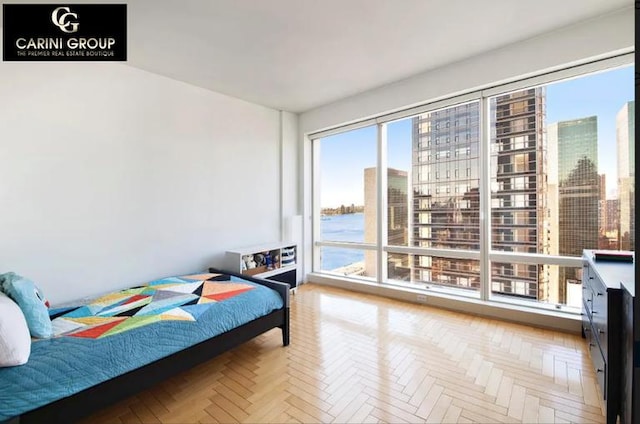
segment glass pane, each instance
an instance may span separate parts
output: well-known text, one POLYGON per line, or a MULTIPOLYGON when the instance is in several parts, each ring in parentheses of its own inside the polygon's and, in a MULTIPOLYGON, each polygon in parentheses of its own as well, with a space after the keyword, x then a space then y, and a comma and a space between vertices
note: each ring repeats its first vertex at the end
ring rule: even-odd
POLYGON ((387 124, 387 141, 388 151, 387 158, 389 167, 387 171, 387 193, 388 203, 387 207, 388 223, 388 244, 398 246, 409 246, 411 233, 410 228, 412 221, 410 215, 410 207, 412 200, 411 189, 412 173, 413 118, 409 118, 387 124))
POLYGON ((319 223, 320 227, 320 240, 333 241, 366 242, 376 243, 376 181, 375 174, 377 143, 377 126, 371 126, 320 139, 319 156, 319 180, 321 218, 319 223))
POLYGON ((376 278, 376 256, 374 251, 369 251, 354 249, 323 246, 320 249, 320 265, 321 271, 335 273, 343 276, 376 278))
POLYGON ((545 92, 544 88, 535 88, 492 98, 490 102, 491 125, 492 229, 492 249, 527 253, 551 253, 544 233, 548 228, 549 215, 547 211, 551 206, 549 197, 541 195, 546 191, 545 183, 547 171, 545 167, 545 153, 543 139, 544 122, 545 92))
POLYGON ((415 286, 421 288, 432 287, 462 289, 471 292, 477 292, 480 286, 479 273, 480 264, 478 260, 455 259, 424 255, 413 255, 397 253, 389 253, 387 261, 388 278, 390 283, 415 286))
POLYGON ((582 269, 578 267, 567 267, 555 265, 493 262, 491 266, 491 285, 494 298, 510 299, 517 299, 529 301, 537 301, 556 306, 566 306, 572 308, 580 309, 582 301, 582 269))
POLYGON ((388 245, 410 246, 473 250, 479 249, 479 144, 480 140, 479 125, 479 102, 472 102, 422 114, 414 117, 390 123, 387 127, 388 149, 388 245))
MULTIPOLYGON (((633 249, 635 229, 634 212, 634 104, 633 67, 626 67, 490 98, 491 136, 491 248, 495 250, 567 256, 581 256, 584 249, 633 249)), ((492 292, 515 297, 524 297, 554 304, 570 304, 571 288, 581 280, 574 269, 548 265, 492 264, 492 292)))
POLYGON ((410 255, 406 254, 392 253, 388 253, 387 258, 387 267, 388 279, 391 280, 409 282, 410 284, 412 275, 411 270, 411 259, 410 255))
POLYGON ((429 286, 434 285, 478 291, 480 286, 480 263, 478 260, 445 258, 441 257, 424 255, 414 255, 412 263, 413 267, 413 279, 415 283, 429 286))
MULTIPOLYGON (((479 183, 480 103, 476 101, 429 112, 387 124, 388 156, 388 244, 392 246, 407 246, 431 248, 479 250, 479 183)), ((475 261, 425 256, 388 254, 388 270, 389 280, 413 282, 424 288, 425 284, 451 287, 476 288, 479 281, 479 262, 475 261)))
POLYGON ((410 231, 413 246, 452 249, 479 250, 479 102, 470 103, 423 114, 412 118, 412 218, 410 231))

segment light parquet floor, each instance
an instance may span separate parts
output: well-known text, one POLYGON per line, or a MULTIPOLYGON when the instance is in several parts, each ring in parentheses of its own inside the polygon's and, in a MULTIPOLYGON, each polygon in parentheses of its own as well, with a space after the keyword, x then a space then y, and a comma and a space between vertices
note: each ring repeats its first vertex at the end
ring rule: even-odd
POLYGON ((599 391, 584 342, 579 336, 524 326, 306 283, 291 298, 291 346, 282 348, 280 330, 273 330, 231 351, 140 394, 129 398, 88 418, 87 423, 207 423, 214 422, 273 423, 295 422, 312 423, 416 423, 420 422, 447 423, 603 423, 604 419, 599 391))

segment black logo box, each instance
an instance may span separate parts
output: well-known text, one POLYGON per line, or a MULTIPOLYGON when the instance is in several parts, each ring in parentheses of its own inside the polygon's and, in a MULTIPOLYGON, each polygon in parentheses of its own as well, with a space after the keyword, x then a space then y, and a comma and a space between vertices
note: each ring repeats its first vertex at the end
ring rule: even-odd
MULTIPOLYGON (((3 61, 127 61, 127 4, 3 4, 3 61), (20 49, 16 44, 19 39, 39 39, 62 39, 63 48, 56 48, 36 49, 40 51, 45 50, 49 51, 49 55, 22 55, 18 52, 34 49, 20 49), (104 49, 91 49, 69 48, 67 43, 69 39, 82 39, 101 39, 112 38, 116 41, 109 50, 102 55, 90 54, 104 49), (71 12, 77 14, 77 19, 73 18, 78 24, 77 32, 71 33, 65 33, 52 20, 52 14, 57 7, 68 7, 71 12), (83 51, 84 55, 78 54, 83 51)), ((25 42, 19 42, 24 46, 25 42)))

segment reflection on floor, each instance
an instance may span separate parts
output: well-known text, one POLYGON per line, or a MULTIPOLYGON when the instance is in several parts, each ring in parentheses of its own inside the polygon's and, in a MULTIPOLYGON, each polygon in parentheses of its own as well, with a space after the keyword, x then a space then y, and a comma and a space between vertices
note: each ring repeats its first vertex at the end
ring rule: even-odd
POLYGON ((292 327, 291 346, 282 348, 280 330, 273 330, 204 364, 89 417, 85 422, 161 422, 174 423, 197 422, 339 422, 460 422, 523 422, 528 423, 577 422, 604 422, 599 392, 584 341, 578 336, 529 327, 316 285, 304 284, 292 299, 292 327))

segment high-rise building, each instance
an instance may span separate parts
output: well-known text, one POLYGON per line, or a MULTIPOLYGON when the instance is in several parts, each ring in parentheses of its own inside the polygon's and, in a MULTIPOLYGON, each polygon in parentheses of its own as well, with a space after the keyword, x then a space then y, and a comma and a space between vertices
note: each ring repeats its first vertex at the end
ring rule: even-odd
MULTIPOLYGON (((557 122, 549 125, 547 131, 549 142, 557 144, 558 194, 559 205, 558 212, 558 233, 559 239, 558 254, 568 256, 582 256, 582 249, 597 249, 599 245, 599 201, 601 197, 600 179, 598 173, 597 138, 597 116, 557 122)), ((579 284, 581 280, 580 270, 568 267, 560 267, 559 284, 559 301, 563 303, 567 302, 568 284, 579 284)))
POLYGON ((607 199, 606 204, 607 204, 606 209, 607 207, 606 218, 605 231, 608 233, 613 231, 617 232, 619 228, 619 199, 607 199))
POLYGON ((635 101, 630 101, 625 104, 618 113, 616 117, 616 129, 618 177, 619 208, 619 233, 620 243, 619 248, 623 250, 634 250, 635 242, 635 165, 635 101))
MULTIPOLYGON (((479 146, 480 142, 479 119, 479 104, 474 102, 420 115, 413 119, 413 246, 461 250, 478 250, 480 230, 479 217, 479 146)), ((542 195, 546 187, 546 154, 543 136, 544 120, 544 88, 537 88, 515 92, 492 99, 491 110, 495 131, 491 141, 492 157, 492 249, 531 253, 550 253, 547 220, 549 206, 546 197, 542 195)), ((496 293, 537 299, 548 297, 550 276, 547 268, 539 265, 493 263, 492 268, 492 291, 496 293)), ((480 262, 472 259, 455 259, 424 255, 414 258, 414 280, 451 286, 473 288, 479 287, 480 262)))
MULTIPOLYGON (((387 213, 387 241, 389 245, 407 246, 408 240, 408 222, 409 216, 408 205, 408 176, 406 171, 387 168, 387 202, 388 206, 387 213)), ((365 243, 375 243, 377 230, 377 176, 376 167, 364 169, 364 216, 365 230, 364 239, 365 243)), ((388 279, 406 280, 409 276, 408 260, 405 255, 401 260, 388 260, 388 279)), ((365 251, 365 276, 376 276, 376 253, 372 251, 365 251)))
MULTIPOLYGON (((550 171, 547 157, 549 153, 544 139, 545 99, 544 87, 514 92, 494 98, 491 102, 491 116, 495 124, 495 133, 491 140, 492 161, 491 172, 492 189, 491 224, 492 249, 512 252, 531 253, 554 253, 550 222, 557 199, 553 196, 554 191, 549 189, 548 175, 550 171)), ((510 263, 491 263, 492 292, 548 301, 556 291, 552 286, 556 283, 554 268, 542 265, 510 263)))
POLYGON ((604 237, 607 241, 607 245, 604 249, 618 250, 620 245, 618 231, 619 233, 619 199, 606 199, 606 217, 604 237))
POLYGON ((601 174, 598 176, 599 180, 598 185, 599 189, 598 210, 598 249, 610 249, 609 241, 606 235, 607 208, 606 191, 606 174, 601 174))
MULTIPOLYGON (((479 248, 479 103, 474 102, 422 114, 414 118, 412 123, 413 167, 412 179, 413 197, 412 245, 438 249, 475 250, 479 248)), ((479 288, 479 261, 468 259, 454 259, 425 255, 415 255, 412 265, 413 280, 447 286, 470 288, 479 288)))

